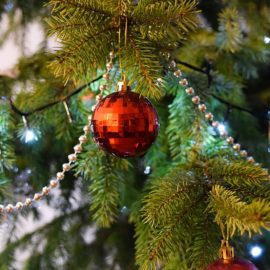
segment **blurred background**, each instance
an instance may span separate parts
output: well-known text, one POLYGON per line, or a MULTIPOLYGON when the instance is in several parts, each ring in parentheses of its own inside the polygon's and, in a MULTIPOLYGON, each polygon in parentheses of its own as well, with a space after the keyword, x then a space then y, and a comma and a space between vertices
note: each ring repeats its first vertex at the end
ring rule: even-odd
MULTIPOLYGON (((1 216, 0 235, 0 269, 66 269, 135 269, 133 258, 134 252, 133 226, 129 225, 127 219, 128 209, 123 207, 119 222, 110 229, 97 229, 89 217, 89 198, 86 185, 80 177, 74 177, 71 172, 61 187, 54 190, 47 199, 34 204, 30 210, 26 210, 20 215, 1 216)), ((47 64, 50 60, 50 54, 57 45, 53 37, 47 37, 47 25, 44 18, 50 15, 50 11, 43 1, 35 0, 0 0, 0 95, 21 96, 23 100, 22 92, 31 91, 36 82, 49 88, 57 84, 59 90, 64 87, 62 82, 54 78, 47 68, 47 64)), ((9 188, 2 191, 1 196, 4 201, 14 200, 21 200, 38 190, 47 182, 66 159, 67 154, 76 140, 78 132, 74 125, 69 123, 63 107, 58 109, 66 126, 53 129, 49 125, 41 132, 38 127, 38 123, 31 122, 31 129, 25 130, 22 119, 16 119, 18 131, 14 138, 10 138, 16 144, 15 153, 9 155, 11 161, 16 155, 16 165, 11 166, 5 176, 0 174, 0 181, 11 181, 9 188)), ((244 88, 247 101, 250 110, 257 119, 259 124, 257 128, 264 137, 270 136, 270 62, 258 65, 258 72, 251 75, 244 88)), ((262 270, 270 270, 270 234, 266 232, 262 235, 247 239, 243 251, 243 256, 250 259, 262 270)), ((217 16, 223 1, 201 0, 200 6, 205 27, 217 29, 218 20, 217 16)), ((264 146, 265 152, 257 154, 256 158, 267 163, 270 153, 270 145, 264 146)), ((81 96, 82 104, 89 109, 94 104, 90 93, 81 96)), ((264 44, 270 47, 270 31, 263 36, 264 44)), ((255 148, 261 143, 257 137, 251 144, 255 148)), ((238 1, 241 9, 241 4, 245 9, 245 1, 238 1)), ((249 128, 241 129, 243 133, 248 132, 249 128)), ((2 115, 6 112, 0 111, 0 122, 2 115)), ((261 1, 252 1, 259 5, 261 1)))

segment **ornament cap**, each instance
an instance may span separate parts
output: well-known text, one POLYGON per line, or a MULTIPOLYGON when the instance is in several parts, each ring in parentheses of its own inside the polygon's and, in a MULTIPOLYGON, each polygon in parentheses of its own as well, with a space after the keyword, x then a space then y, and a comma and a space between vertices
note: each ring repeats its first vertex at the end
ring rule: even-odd
POLYGON ((118 82, 118 91, 121 92, 125 92, 130 91, 130 87, 128 85, 129 82, 126 78, 124 74, 122 80, 118 82))
POLYGON ((230 246, 227 240, 222 240, 220 251, 219 251, 221 259, 225 260, 223 261, 228 261, 228 262, 234 259, 234 248, 230 246))

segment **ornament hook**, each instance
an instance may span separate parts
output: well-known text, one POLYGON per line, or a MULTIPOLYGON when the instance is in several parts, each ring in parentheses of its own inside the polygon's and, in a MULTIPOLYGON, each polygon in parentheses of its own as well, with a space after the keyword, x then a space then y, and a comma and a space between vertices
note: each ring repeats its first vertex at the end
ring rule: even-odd
POLYGON ((130 87, 128 85, 128 80, 127 80, 125 75, 123 75, 122 80, 118 82, 118 91, 121 92, 125 92, 130 90, 130 87))
POLYGON ((222 259, 226 261, 232 261, 230 260, 234 259, 234 248, 230 246, 228 241, 226 240, 222 240, 220 249, 219 251, 221 259, 222 259))

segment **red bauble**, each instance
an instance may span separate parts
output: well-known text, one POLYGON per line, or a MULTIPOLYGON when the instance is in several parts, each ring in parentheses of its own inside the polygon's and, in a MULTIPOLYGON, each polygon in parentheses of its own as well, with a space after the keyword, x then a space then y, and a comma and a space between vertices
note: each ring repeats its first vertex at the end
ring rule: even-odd
POLYGON ((145 153, 155 140, 158 134, 159 123, 157 113, 150 101, 139 94, 127 90, 113 93, 107 96, 99 102, 94 111, 92 117, 91 126, 91 130, 94 138, 101 148, 110 153, 116 156, 124 158, 129 157, 140 156, 145 153))
POLYGON ((253 265, 250 261, 241 259, 237 259, 227 260, 219 259, 221 260, 218 260, 209 266, 208 266, 207 270, 258 270, 255 265, 253 265))

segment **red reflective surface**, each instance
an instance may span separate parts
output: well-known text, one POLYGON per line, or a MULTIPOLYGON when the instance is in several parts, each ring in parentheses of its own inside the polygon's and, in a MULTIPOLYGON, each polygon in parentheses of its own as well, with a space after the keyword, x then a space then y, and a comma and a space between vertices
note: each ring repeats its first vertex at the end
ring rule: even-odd
POLYGON ((207 270, 258 270, 255 265, 254 265, 249 261, 240 259, 236 259, 229 262, 224 260, 221 260, 221 259, 208 266, 207 270))
POLYGON ((155 109, 148 99, 145 98, 136 93, 129 91, 125 92, 116 92, 109 95, 100 101, 96 107, 93 113, 91 125, 91 130, 94 138, 101 148, 110 153, 119 157, 131 157, 143 155, 155 140, 158 134, 159 123, 158 122, 158 117, 155 109))

